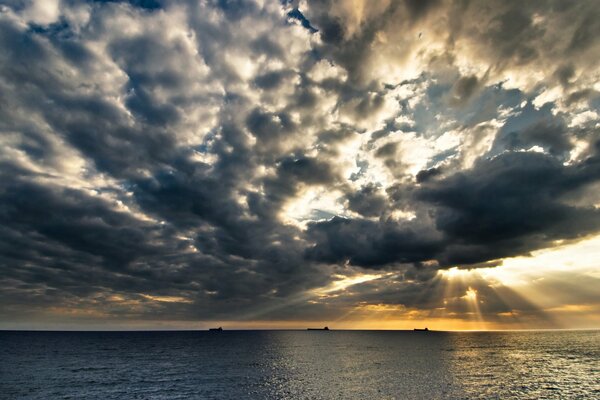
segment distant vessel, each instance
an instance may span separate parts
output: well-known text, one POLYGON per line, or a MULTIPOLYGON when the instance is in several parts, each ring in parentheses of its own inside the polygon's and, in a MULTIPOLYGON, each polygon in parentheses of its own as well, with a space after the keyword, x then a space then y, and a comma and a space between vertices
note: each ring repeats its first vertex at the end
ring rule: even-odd
POLYGON ((327 331, 330 329, 326 326, 323 328, 309 328, 306 330, 313 331, 327 331))
POLYGON ((429 331, 427 327, 423 329, 417 328, 415 328, 414 331, 429 331))
POLYGON ((209 331, 223 331, 223 328, 221 327, 217 327, 219 328, 209 328, 209 331))

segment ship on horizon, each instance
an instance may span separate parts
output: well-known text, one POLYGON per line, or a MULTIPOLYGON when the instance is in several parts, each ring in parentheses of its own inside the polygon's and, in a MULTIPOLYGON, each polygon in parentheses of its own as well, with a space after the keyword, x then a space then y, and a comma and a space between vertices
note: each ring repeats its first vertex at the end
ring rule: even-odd
POLYGON ((223 328, 221 327, 217 327, 219 328, 209 328, 209 332, 210 331, 218 332, 223 331, 223 328))
POLYGON ((414 331, 418 331, 427 332, 430 330, 426 327, 424 329, 418 328, 414 328, 414 331))
POLYGON ((308 331, 329 331, 329 329, 326 325, 324 328, 307 328, 308 331))

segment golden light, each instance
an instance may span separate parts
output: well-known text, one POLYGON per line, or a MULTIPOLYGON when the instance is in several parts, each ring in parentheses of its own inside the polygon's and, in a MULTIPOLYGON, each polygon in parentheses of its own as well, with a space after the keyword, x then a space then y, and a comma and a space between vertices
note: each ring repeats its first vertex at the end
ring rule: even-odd
POLYGON ((385 274, 361 274, 350 276, 337 275, 336 278, 339 278, 333 282, 329 285, 325 287, 315 290, 314 293, 320 296, 327 295, 335 292, 342 291, 354 285, 360 284, 385 277, 391 275, 389 272, 385 274))
POLYGON ((469 301, 476 302, 477 300, 477 290, 473 289, 474 288, 469 287, 465 294, 462 298, 463 298, 469 301))
POLYGON ((473 273, 473 271, 471 270, 460 269, 456 267, 455 267, 445 270, 441 270, 437 273, 440 275, 444 278, 448 280, 453 280, 457 279, 460 280, 464 280, 470 277, 473 273))
POLYGON ((145 294, 141 294, 142 297, 149 300, 157 302, 174 303, 192 303, 192 301, 183 297, 177 296, 154 296, 145 294))

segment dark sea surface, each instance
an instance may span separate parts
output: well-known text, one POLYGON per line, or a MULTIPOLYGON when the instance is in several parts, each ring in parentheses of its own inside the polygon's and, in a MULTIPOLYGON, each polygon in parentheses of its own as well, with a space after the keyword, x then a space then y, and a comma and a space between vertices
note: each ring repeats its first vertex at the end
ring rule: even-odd
POLYGON ((8 399, 447 399, 541 399, 600 399, 600 331, 490 332, 451 333, 441 332, 379 331, 263 331, 179 332, 26 332, 0 331, 0 397, 8 399))

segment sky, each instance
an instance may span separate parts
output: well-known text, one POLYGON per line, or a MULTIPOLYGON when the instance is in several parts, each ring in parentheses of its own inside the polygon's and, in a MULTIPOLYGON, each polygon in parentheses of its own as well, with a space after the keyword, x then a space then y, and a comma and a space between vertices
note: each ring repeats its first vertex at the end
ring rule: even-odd
POLYGON ((600 328, 600 8, 597 1, 385 0, 134 0, 128 1, 0 0, 0 329, 204 329, 214 326, 236 329, 302 328, 324 326, 341 329, 445 329, 450 330, 600 328))

